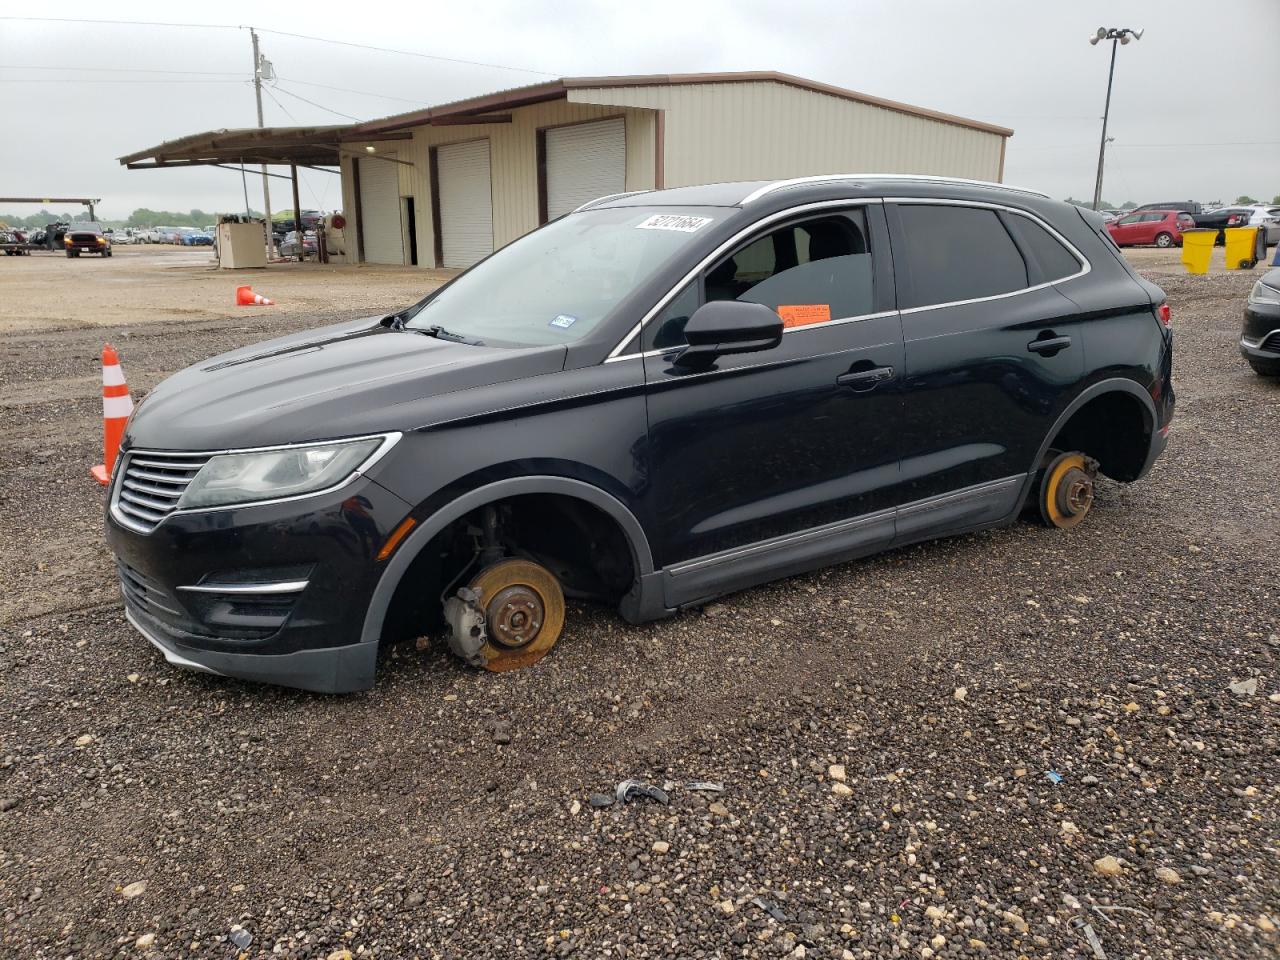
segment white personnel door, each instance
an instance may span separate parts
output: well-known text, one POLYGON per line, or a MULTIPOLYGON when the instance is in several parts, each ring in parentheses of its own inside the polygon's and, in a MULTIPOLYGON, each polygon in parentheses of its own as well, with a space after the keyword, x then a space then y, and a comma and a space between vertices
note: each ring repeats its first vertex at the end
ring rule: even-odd
POLYGON ((442 266, 452 268, 467 268, 493 251, 492 214, 489 141, 485 140, 438 146, 436 156, 437 190, 441 236, 442 266))
POLYGON ((546 192, 548 220, 552 220, 595 198, 625 192, 625 120, 619 118, 548 129, 545 133, 546 192))
POLYGON ((359 159, 359 187, 361 210, 361 225, 365 262, 403 265, 405 261, 401 220, 401 205, 399 193, 398 163, 392 160, 363 157, 359 159))

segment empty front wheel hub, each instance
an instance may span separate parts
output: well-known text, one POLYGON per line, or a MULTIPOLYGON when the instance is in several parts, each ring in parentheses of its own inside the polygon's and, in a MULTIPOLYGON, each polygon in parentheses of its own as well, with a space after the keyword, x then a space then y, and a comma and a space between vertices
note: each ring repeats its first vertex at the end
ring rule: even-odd
POLYGON ((535 639, 545 618, 545 609, 541 596, 530 587, 523 585, 515 585, 502 590, 496 595, 485 611, 492 638, 497 643, 509 648, 524 647, 535 639))
POLYGON ((548 653, 558 640, 563 628, 565 610, 563 593, 557 578, 543 565, 529 560, 512 558, 500 561, 480 571, 470 583, 469 589, 477 599, 477 607, 484 612, 484 640, 478 659, 486 669, 499 672, 520 668, 535 663, 548 653))

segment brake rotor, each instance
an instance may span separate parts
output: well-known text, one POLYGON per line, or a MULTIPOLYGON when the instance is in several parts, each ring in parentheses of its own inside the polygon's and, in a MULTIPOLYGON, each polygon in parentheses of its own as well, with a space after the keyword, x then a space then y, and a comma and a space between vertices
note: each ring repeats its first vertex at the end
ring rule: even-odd
POLYGON ((1094 501, 1097 463, 1079 452, 1062 453, 1053 460, 1045 471, 1040 493, 1040 512, 1047 524, 1062 529, 1070 529, 1080 524, 1088 513, 1094 501))
POLYGON ((544 657, 556 643, 563 629, 565 611, 563 593, 556 577, 543 566, 525 559, 507 559, 499 562, 481 571, 468 585, 478 596, 477 604, 484 612, 486 624, 486 641, 480 651, 486 670, 503 672, 531 665, 544 657))

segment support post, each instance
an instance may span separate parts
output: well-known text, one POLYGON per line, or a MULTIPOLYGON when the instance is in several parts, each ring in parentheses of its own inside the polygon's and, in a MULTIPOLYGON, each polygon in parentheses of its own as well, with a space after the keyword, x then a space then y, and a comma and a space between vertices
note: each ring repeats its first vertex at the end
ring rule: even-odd
POLYGON ((300 249, 299 259, 305 261, 307 257, 304 239, 304 230, 301 218, 299 194, 298 171, 296 163, 290 163, 292 183, 292 193, 295 229, 300 249))
POLYGON ((1110 101, 1111 97, 1118 40, 1118 36, 1113 38, 1106 98, 1105 104, 1097 173, 1092 208, 1095 212, 1099 208, 1102 187, 1110 101))

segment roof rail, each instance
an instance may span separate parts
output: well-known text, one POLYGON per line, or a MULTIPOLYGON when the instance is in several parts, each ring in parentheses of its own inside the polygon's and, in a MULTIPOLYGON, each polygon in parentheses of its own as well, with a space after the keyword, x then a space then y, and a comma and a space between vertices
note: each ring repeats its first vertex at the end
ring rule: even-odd
POLYGON ((1037 191, 995 182, 934 175, 904 174, 832 174, 811 176, 775 181, 757 189, 746 196, 741 202, 743 207, 771 193, 794 186, 839 181, 882 181, 887 180, 929 182, 980 186, 1027 194, 1048 199, 1048 195, 1037 191))
POLYGON ((650 190, 638 190, 612 194, 596 198, 585 203, 571 211, 575 213, 588 209, 596 205, 604 202, 647 193, 654 192, 650 190))

